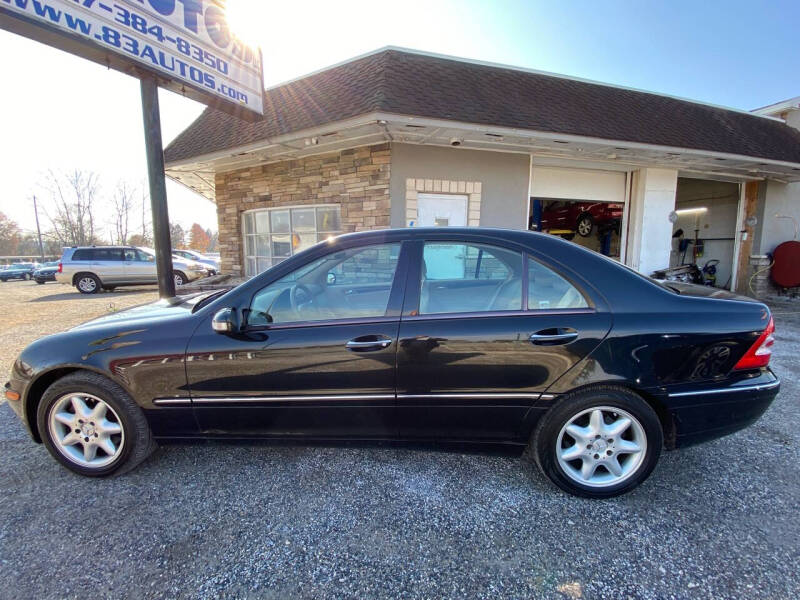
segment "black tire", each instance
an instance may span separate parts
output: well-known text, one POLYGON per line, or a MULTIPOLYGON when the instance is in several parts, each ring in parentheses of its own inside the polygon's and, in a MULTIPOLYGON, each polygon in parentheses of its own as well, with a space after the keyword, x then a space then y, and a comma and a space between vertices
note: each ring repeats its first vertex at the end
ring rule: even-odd
MULTIPOLYGON (((540 420, 531 439, 531 450, 534 458, 541 471, 557 486, 573 495, 592 498, 607 498, 624 494, 642 483, 652 472, 659 458, 663 443, 663 432, 658 416, 648 403, 630 390, 619 386, 602 386, 582 390, 559 400, 540 420), (643 457, 637 457, 631 472, 618 482, 605 485, 584 485, 568 474, 557 457, 559 436, 563 428, 577 415, 596 407, 618 408, 637 419, 646 440, 646 447, 643 457)), ((634 455, 625 455, 622 460, 633 460, 634 455)), ((610 477, 612 472, 603 466, 601 472, 605 471, 610 477)), ((623 433, 621 437, 632 434, 623 433)))
POLYGON ((42 280, 37 280, 36 283, 42 285, 46 282, 42 280))
POLYGON ((8 281, 8 279, 6 278, 0 278, 0 282, 1 281, 4 283, 8 281))
POLYGON ((176 287, 184 285, 188 282, 186 275, 182 272, 177 270, 173 272, 173 275, 176 287))
POLYGON ((595 225, 593 217, 590 214, 587 213, 580 215, 576 223, 576 232, 582 237, 589 237, 594 230, 595 225))
POLYGON ((96 294, 102 289, 102 285, 99 279, 94 275, 90 273, 81 273, 75 277, 75 286, 81 294, 96 294))
POLYGON ((65 467, 81 475, 92 477, 101 477, 121 474, 134 468, 149 456, 156 447, 148 424, 140 408, 122 388, 112 381, 98 374, 83 371, 70 374, 56 381, 45 391, 37 410, 37 426, 44 444, 52 456, 65 467), (110 463, 101 467, 92 467, 84 466, 70 460, 59 450, 48 425, 51 411, 62 397, 71 393, 90 394, 99 398, 112 408, 118 419, 124 435, 124 441, 117 457, 110 463))

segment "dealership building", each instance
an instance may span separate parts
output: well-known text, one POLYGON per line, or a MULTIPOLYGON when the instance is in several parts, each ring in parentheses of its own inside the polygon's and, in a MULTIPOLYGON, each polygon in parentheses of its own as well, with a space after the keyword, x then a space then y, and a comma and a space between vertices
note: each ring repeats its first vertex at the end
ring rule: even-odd
POLYGON ((167 175, 217 203, 222 272, 249 277, 318 241, 341 232, 412 226, 478 226, 545 230, 613 257, 643 273, 691 262, 716 265, 715 285, 762 295, 776 290, 768 283, 769 254, 779 243, 796 238, 800 209, 800 146, 800 98, 749 113, 638 90, 523 69, 387 47, 266 90, 263 117, 252 123, 209 108, 165 149, 167 175))

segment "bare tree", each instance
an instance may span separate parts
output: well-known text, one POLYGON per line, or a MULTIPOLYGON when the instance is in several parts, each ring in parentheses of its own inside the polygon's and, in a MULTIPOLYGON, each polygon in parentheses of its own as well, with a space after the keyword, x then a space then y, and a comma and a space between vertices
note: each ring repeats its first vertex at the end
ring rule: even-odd
POLYGON ((119 181, 115 189, 112 200, 113 218, 112 226, 113 224, 112 242, 123 245, 128 243, 129 227, 132 212, 135 208, 134 197, 136 190, 129 184, 123 181, 119 181))
POLYGON ((170 223, 170 235, 172 247, 179 249, 185 247, 185 233, 182 227, 179 223, 170 223))
POLYGON ((54 235, 62 245, 87 245, 96 243, 99 231, 96 227, 95 208, 94 203, 99 191, 99 179, 97 174, 76 169, 64 175, 49 171, 44 187, 49 191, 51 201, 45 209, 45 214, 51 223, 54 235))

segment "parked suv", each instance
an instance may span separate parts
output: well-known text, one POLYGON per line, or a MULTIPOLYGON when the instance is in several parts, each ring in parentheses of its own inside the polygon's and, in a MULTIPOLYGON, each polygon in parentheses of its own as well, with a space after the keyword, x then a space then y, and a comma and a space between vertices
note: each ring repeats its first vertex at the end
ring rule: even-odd
MULTIPOLYGON (((150 249, 124 246, 94 246, 90 247, 73 247, 64 249, 56 277, 57 282, 73 285, 82 293, 89 294, 95 293, 102 289, 111 290, 118 286, 138 285, 157 283, 157 272, 154 252, 150 249)), ((177 286, 207 275, 207 269, 202 264, 173 257, 173 275, 177 286)))

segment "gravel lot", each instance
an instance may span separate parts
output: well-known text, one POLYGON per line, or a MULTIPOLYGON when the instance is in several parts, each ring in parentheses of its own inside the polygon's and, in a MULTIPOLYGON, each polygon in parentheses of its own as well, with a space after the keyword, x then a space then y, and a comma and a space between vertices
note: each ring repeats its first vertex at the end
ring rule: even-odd
MULTIPOLYGON (((775 305, 778 334, 773 368, 783 377, 783 390, 771 409, 753 428, 721 440, 664 456, 650 480, 628 496, 606 502, 571 498, 553 488, 530 464, 507 454, 450 452, 389 447, 287 447, 204 444, 163 447, 137 470, 117 479, 93 481, 70 474, 27 438, 6 404, 0 410, 0 597, 67 597, 416 598, 797 598, 800 557, 800 420, 796 379, 800 354, 800 303, 775 305)), ((117 292, 81 299, 62 286, 20 283, 0 284, 0 299, 6 318, 0 322, 1 366, 5 374, 16 353, 33 338, 105 312, 111 302, 118 308, 155 298, 155 292, 117 292)))

